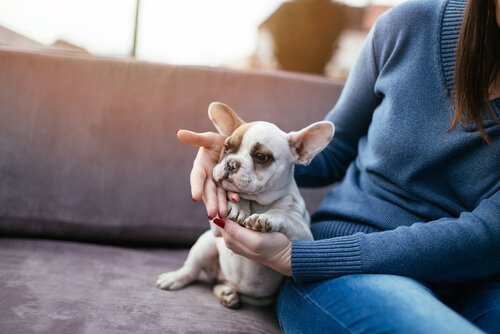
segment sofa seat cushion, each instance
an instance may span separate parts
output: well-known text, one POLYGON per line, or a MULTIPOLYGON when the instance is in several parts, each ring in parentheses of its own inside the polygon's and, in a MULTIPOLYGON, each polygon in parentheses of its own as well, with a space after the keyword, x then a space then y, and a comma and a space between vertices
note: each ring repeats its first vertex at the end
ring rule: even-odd
POLYGON ((0 277, 0 297, 2 304, 0 311, 1 331, 7 333, 181 333, 189 332, 220 333, 234 332, 249 333, 280 333, 274 308, 260 308, 244 305, 238 310, 230 310, 223 307, 211 293, 211 286, 205 283, 197 283, 178 291, 164 291, 155 287, 156 278, 160 273, 180 268, 187 255, 187 249, 142 249, 35 239, 0 239, 0 277))

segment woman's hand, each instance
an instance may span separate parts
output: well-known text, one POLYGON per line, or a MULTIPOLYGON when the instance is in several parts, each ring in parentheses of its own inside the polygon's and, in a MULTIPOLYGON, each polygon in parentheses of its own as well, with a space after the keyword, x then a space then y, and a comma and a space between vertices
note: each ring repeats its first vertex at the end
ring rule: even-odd
MULTIPOLYGON (((235 193, 227 193, 221 188, 217 187, 212 178, 212 172, 219 159, 222 148, 226 137, 217 133, 212 132, 198 133, 186 130, 179 130, 176 135, 183 143, 200 148, 194 161, 190 177, 191 191, 193 200, 198 202, 201 198, 204 201, 209 219, 212 219, 218 215, 221 219, 227 216, 227 204, 228 196, 233 203, 239 201, 239 196, 235 193)), ((292 276, 291 263, 291 242, 284 234, 277 232, 271 232, 265 233, 249 230, 230 220, 224 220, 216 218, 213 222, 221 227, 222 235, 228 248, 237 254, 244 256, 265 265, 286 276, 292 276)))
POLYGON ((186 130, 178 130, 177 135, 179 140, 188 145, 199 147, 199 150, 193 163, 193 167, 190 176, 190 183, 193 202, 202 199, 205 205, 209 219, 212 219, 218 216, 222 218, 227 217, 227 203, 228 197, 235 202, 239 201, 238 195, 234 193, 227 194, 225 190, 215 185, 212 176, 213 167, 217 164, 226 137, 220 134, 212 132, 198 133, 186 130))
POLYGON ((284 234, 277 232, 268 232, 266 233, 254 231, 241 226, 237 223, 230 220, 224 220, 215 218, 213 222, 221 228, 222 236, 225 241, 227 247, 235 253, 265 265, 286 276, 292 276, 291 259, 291 249, 292 243, 284 234))

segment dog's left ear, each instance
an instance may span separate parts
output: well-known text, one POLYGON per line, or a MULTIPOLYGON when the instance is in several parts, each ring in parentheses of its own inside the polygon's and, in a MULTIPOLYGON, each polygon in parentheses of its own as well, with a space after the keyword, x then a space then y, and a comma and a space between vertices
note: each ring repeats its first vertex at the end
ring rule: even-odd
POLYGON ((208 111, 209 117, 219 133, 226 136, 230 136, 236 129, 244 123, 244 121, 228 106, 220 102, 212 102, 209 107, 208 111))
POLYGON ((291 132, 288 134, 288 138, 291 151, 296 157, 296 163, 304 165, 308 165, 314 157, 317 154, 325 148, 333 138, 335 128, 332 122, 326 121, 323 121, 314 123, 303 129, 297 132, 291 132))

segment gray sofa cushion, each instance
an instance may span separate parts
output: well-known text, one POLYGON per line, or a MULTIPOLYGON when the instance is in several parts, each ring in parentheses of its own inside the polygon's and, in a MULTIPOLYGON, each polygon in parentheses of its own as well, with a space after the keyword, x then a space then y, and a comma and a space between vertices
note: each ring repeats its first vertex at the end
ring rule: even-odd
POLYGON ((274 122, 286 130, 295 130, 322 118, 334 104, 341 90, 341 83, 317 77, 291 74, 269 74, 194 67, 171 66, 131 61, 49 54, 39 54, 2 48, 0 54, 0 234, 57 238, 104 242, 120 242, 161 243, 167 245, 189 245, 208 227, 204 206, 200 203, 192 204, 189 187, 189 174, 196 149, 186 147, 178 142, 175 135, 177 127, 203 131, 213 129, 207 118, 207 106, 216 99, 231 105, 247 120, 266 120, 274 122))
POLYGON ((155 287, 156 276, 163 271, 178 269, 185 259, 188 250, 150 250, 132 249, 57 241, 17 239, 0 239, 0 296, 2 303, 0 310, 0 333, 87 333, 91 334, 122 333, 280 333, 273 308, 260 308, 244 305, 238 310, 230 310, 223 307, 212 293, 209 284, 197 283, 178 291, 164 291, 155 287))

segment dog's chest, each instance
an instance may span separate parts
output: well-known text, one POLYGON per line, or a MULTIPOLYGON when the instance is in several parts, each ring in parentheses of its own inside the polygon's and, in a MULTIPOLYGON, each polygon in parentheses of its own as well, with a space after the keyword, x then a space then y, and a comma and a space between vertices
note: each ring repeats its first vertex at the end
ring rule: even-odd
POLYGON ((258 213, 258 214, 267 212, 268 211, 273 207, 269 205, 262 205, 255 201, 249 201, 250 213, 253 214, 258 213))

